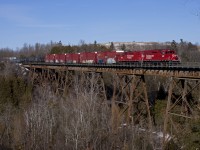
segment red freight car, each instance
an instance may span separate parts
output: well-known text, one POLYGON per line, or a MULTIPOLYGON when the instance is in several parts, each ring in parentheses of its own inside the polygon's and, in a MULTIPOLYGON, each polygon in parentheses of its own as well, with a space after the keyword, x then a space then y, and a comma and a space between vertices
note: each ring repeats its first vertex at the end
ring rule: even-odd
POLYGON ((80 53, 74 53, 76 54, 72 54, 72 61, 73 59, 72 63, 80 63, 80 53))
POLYGON ((45 62, 48 62, 46 63, 50 62, 50 54, 47 54, 45 57, 45 62))
POLYGON ((47 62, 54 63, 55 61, 55 54, 47 54, 45 58, 45 62, 47 62))
POLYGON ((54 54, 55 59, 55 63, 59 63, 60 61, 60 54, 54 54))
POLYGON ((97 52, 81 52, 80 55, 80 63, 97 63, 97 52))
POLYGON ((79 54, 75 53, 67 53, 66 55, 65 53, 66 59, 66 63, 79 63, 79 54))
POLYGON ((118 58, 125 52, 123 51, 99 51, 101 52, 97 52, 97 63, 100 63, 109 64, 118 62, 118 58))
POLYGON ((61 63, 65 63, 66 62, 66 58, 65 54, 58 54, 59 56, 58 55, 59 59, 60 64, 61 63))
POLYGON ((71 53, 66 53, 68 54, 65 54, 66 59, 66 63, 72 63, 73 60, 72 55, 71 53))

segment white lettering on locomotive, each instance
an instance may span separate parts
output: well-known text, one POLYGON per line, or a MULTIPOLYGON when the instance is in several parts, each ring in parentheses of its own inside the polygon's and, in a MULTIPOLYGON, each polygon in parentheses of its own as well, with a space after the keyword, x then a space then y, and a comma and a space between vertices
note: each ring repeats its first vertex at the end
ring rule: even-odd
POLYGON ((154 56, 155 55, 146 55, 146 59, 152 59, 154 56))
POLYGON ((132 59, 134 55, 127 55, 127 59, 132 59))

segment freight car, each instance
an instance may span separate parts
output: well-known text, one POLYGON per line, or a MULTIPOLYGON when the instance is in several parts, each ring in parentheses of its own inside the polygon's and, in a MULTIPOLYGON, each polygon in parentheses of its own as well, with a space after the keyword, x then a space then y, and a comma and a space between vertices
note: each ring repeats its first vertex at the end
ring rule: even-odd
POLYGON ((164 49, 157 49, 153 50, 133 51, 126 52, 122 51, 106 51, 92 52, 88 52, 60 54, 47 54, 45 58, 45 62, 52 63, 81 63, 100 64, 112 64, 119 63, 117 64, 126 63, 133 63, 131 64, 138 63, 145 63, 149 64, 162 63, 162 64, 167 63, 180 63, 180 59, 174 50, 164 49))
POLYGON ((123 56, 124 52, 125 51, 99 51, 101 52, 97 52, 97 63, 104 64, 112 64, 117 63, 120 57, 123 56))
POLYGON ((87 63, 92 64, 97 63, 97 52, 84 52, 80 53, 80 58, 79 56, 80 60, 80 63, 87 63))

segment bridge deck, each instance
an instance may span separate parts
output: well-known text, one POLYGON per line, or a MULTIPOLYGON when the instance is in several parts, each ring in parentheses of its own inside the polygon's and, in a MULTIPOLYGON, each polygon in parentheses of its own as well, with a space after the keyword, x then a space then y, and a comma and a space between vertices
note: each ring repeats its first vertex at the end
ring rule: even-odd
POLYGON ((31 69, 49 69, 66 71, 69 70, 79 71, 96 72, 108 72, 121 74, 125 74, 146 75, 167 76, 169 76, 181 78, 191 78, 200 79, 200 64, 196 63, 189 63, 174 65, 158 65, 138 64, 134 64, 136 65, 130 64, 80 64, 68 64, 38 63, 25 63, 22 65, 26 68, 31 69))

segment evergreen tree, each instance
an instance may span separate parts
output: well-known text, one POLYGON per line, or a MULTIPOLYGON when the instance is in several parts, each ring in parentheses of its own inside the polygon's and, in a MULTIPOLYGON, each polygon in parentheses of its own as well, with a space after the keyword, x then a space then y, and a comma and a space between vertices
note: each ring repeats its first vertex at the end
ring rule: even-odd
POLYGON ((124 43, 121 47, 121 48, 123 51, 126 50, 126 45, 124 43))
POLYGON ((60 41, 59 40, 58 46, 62 46, 62 42, 60 41))
POLYGON ((175 40, 174 39, 171 43, 171 49, 178 51, 177 50, 177 44, 175 40))
POLYGON ((97 41, 95 39, 94 43, 94 46, 97 46, 97 41))
POLYGON ((110 50, 115 50, 114 43, 112 42, 111 41, 110 50))

